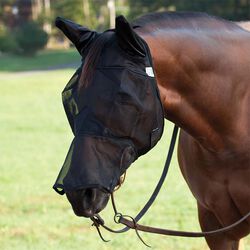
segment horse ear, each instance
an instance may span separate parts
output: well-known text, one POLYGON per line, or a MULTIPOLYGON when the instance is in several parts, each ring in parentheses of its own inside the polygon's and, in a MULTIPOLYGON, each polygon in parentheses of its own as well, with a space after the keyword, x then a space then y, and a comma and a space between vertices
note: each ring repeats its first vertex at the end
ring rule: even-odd
POLYGON ((125 18, 123 15, 116 17, 115 27, 115 31, 117 36, 119 46, 130 54, 134 55, 138 55, 144 57, 146 54, 145 48, 140 40, 140 37, 135 33, 133 29, 125 18))
POLYGON ((57 17, 55 21, 55 25, 59 28, 76 47, 80 54, 82 54, 84 50, 92 41, 96 36, 97 32, 89 30, 89 29, 71 21, 60 17, 57 17))

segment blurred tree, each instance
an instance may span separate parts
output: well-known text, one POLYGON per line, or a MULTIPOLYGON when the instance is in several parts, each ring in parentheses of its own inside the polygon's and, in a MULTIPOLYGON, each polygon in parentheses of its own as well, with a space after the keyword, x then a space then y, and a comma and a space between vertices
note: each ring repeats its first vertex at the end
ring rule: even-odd
MULTIPOLYGON (((5 36, 11 32, 11 30, 19 26, 32 19, 34 20, 49 33, 51 32, 51 37, 63 39, 61 33, 55 29, 53 24, 56 16, 61 16, 70 19, 87 27, 98 31, 102 31, 114 25, 114 16, 122 14, 126 16, 130 19, 133 19, 140 15, 151 12, 168 10, 171 11, 197 11, 206 12, 212 15, 220 16, 234 21, 250 19, 250 0, 193 0, 191 1, 183 0, 101 0, 20 0, 0 0, 0 29, 3 24, 6 28, 5 36)), ((5 44, 9 43, 4 40, 5 44)), ((54 43, 58 43, 56 39, 54 43)))
POLYGON ((50 34, 52 30, 51 23, 51 5, 50 0, 44 0, 44 9, 45 17, 44 26, 43 26, 45 31, 49 34, 50 34))
POLYGON ((68 19, 74 20, 74 21, 82 24, 82 23, 86 24, 86 26, 90 27, 94 27, 97 25, 97 21, 96 14, 94 11, 93 5, 93 1, 83 0, 54 0, 52 3, 52 8, 54 13, 54 17, 57 16, 62 16, 68 19))
POLYGON ((110 28, 115 28, 115 21, 116 11, 115 0, 108 0, 107 5, 108 9, 109 7, 110 24, 110 28))
POLYGON ((41 0, 33 0, 31 1, 32 3, 32 12, 33 20, 36 20, 41 16, 43 8, 43 1, 41 0))
POLYGON ((8 26, 13 26, 14 24, 14 19, 13 21, 14 16, 13 9, 14 3, 17 1, 15 0, 1 0, 0 3, 0 24, 8 26), (12 21, 11 19, 12 17, 12 21))
POLYGON ((33 21, 31 21, 25 23, 16 30, 15 37, 17 43, 19 48, 19 53, 20 53, 27 56, 34 56, 38 50, 42 49, 46 46, 48 39, 48 35, 42 28, 39 24, 33 21))
MULTIPOLYGON (((51 1, 51 5, 54 19, 57 16, 62 16, 69 19, 86 26, 92 29, 101 30, 105 29, 109 27, 109 17, 108 0, 103 1, 97 0, 55 0, 51 1)), ((120 2, 125 0, 117 0, 120 2)))

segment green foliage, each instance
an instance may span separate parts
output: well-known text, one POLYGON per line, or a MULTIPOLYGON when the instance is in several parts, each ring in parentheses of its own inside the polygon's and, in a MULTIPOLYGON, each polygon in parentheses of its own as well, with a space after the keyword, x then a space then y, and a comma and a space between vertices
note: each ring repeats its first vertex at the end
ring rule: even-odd
POLYGON ((18 46, 15 39, 14 35, 11 33, 5 28, 0 26, 0 50, 1 52, 14 53, 18 51, 18 46))
MULTIPOLYGON (((51 2, 53 13, 53 20, 58 16, 62 16, 63 17, 71 20, 92 29, 103 31, 109 27, 109 12, 107 6, 107 1, 93 0, 55 0, 51 2)), ((120 3, 120 0, 116 1, 120 3)))
POLYGON ((34 55, 37 51, 41 49, 46 45, 48 40, 48 36, 46 32, 42 30, 38 24, 34 22, 28 22, 11 31, 6 28, 7 27, 1 26, 0 27, 0 51, 3 52, 19 54, 20 53, 26 55, 34 55))
POLYGON ((82 1, 80 0, 55 0, 52 2, 52 6, 54 13, 55 16, 62 16, 68 19, 73 20, 76 22, 81 23, 82 23, 83 19, 83 13, 82 15, 83 10, 82 5, 82 1))
POLYGON ((27 22, 19 27, 17 30, 15 37, 20 50, 20 53, 31 56, 35 54, 40 49, 44 48, 47 43, 48 39, 48 35, 37 23, 33 22, 27 22))
MULTIPOLYGON (((84 9, 83 0, 54 0, 52 3, 52 9, 53 7, 55 17, 58 16, 63 16, 63 17, 74 21, 90 28, 94 28, 98 25, 97 14, 98 12, 94 11, 93 1, 88 1, 88 4, 89 8, 87 12, 88 13, 84 13, 84 9)), ((100 4, 99 2, 99 6, 100 8, 100 4)))

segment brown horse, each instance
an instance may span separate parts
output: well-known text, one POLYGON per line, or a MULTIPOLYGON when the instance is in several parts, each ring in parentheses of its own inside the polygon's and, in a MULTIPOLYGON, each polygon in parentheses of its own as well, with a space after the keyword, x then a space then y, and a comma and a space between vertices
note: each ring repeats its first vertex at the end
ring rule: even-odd
MULTIPOLYGON (((147 42, 151 53, 158 86, 162 103, 164 108, 165 118, 177 124, 181 129, 178 148, 178 156, 180 168, 187 183, 197 202, 200 225, 203 231, 212 230, 230 225, 241 218, 250 211, 250 113, 249 109, 250 101, 250 33, 231 22, 218 18, 199 13, 156 13, 143 16, 133 23, 134 31, 147 42)), ((221 235, 206 237, 206 240, 211 250, 238 250, 240 239, 249 234, 250 230, 250 218, 234 229, 221 235)), ((107 200, 107 194, 97 189, 91 189, 85 190, 68 192, 67 195, 74 209, 78 211, 78 215, 84 215, 85 204, 98 207, 97 212, 105 207, 107 200)))

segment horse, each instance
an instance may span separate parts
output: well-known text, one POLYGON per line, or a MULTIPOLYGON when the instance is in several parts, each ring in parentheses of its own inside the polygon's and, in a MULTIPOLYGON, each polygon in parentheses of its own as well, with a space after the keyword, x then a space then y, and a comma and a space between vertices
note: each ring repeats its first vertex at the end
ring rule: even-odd
MULTIPOLYGON (((138 41, 138 37, 145 41, 149 49, 152 59, 153 71, 163 109, 164 118, 171 121, 180 127, 178 146, 178 162, 184 178, 197 202, 198 216, 202 231, 212 230, 230 225, 241 218, 250 211, 250 153, 250 113, 249 109, 250 101, 250 33, 239 26, 235 23, 203 13, 185 12, 163 12, 147 14, 140 17, 130 24, 125 18, 116 18, 116 28, 107 32, 114 33, 120 48, 119 55, 111 47, 107 47, 111 38, 103 33, 98 33, 71 22, 64 22, 60 19, 57 24, 76 46, 84 60, 84 66, 78 72, 78 91, 79 95, 94 81, 98 60, 108 60, 110 54, 113 58, 130 54, 130 58, 137 58, 145 56, 145 49, 138 41)), ((65 191, 76 215, 90 217, 104 209, 109 199, 109 192, 105 192, 101 185, 91 186, 65 191)), ((250 217, 243 222, 233 229, 220 235, 206 236, 206 242, 211 250, 237 250, 241 239, 250 233, 250 217)), ((98 149, 104 154, 110 149, 104 145, 98 149)), ((114 120, 120 126, 125 122, 128 116, 124 115, 122 121, 114 120)), ((100 170, 95 175, 101 176, 105 173, 100 170)), ((124 95, 123 102, 131 97, 124 95)), ((135 117, 137 112, 131 111, 135 117)), ((104 80, 101 85, 106 85, 104 80)), ((82 154, 80 149, 77 154, 82 154)), ((116 153, 112 152, 114 158, 116 153)))

